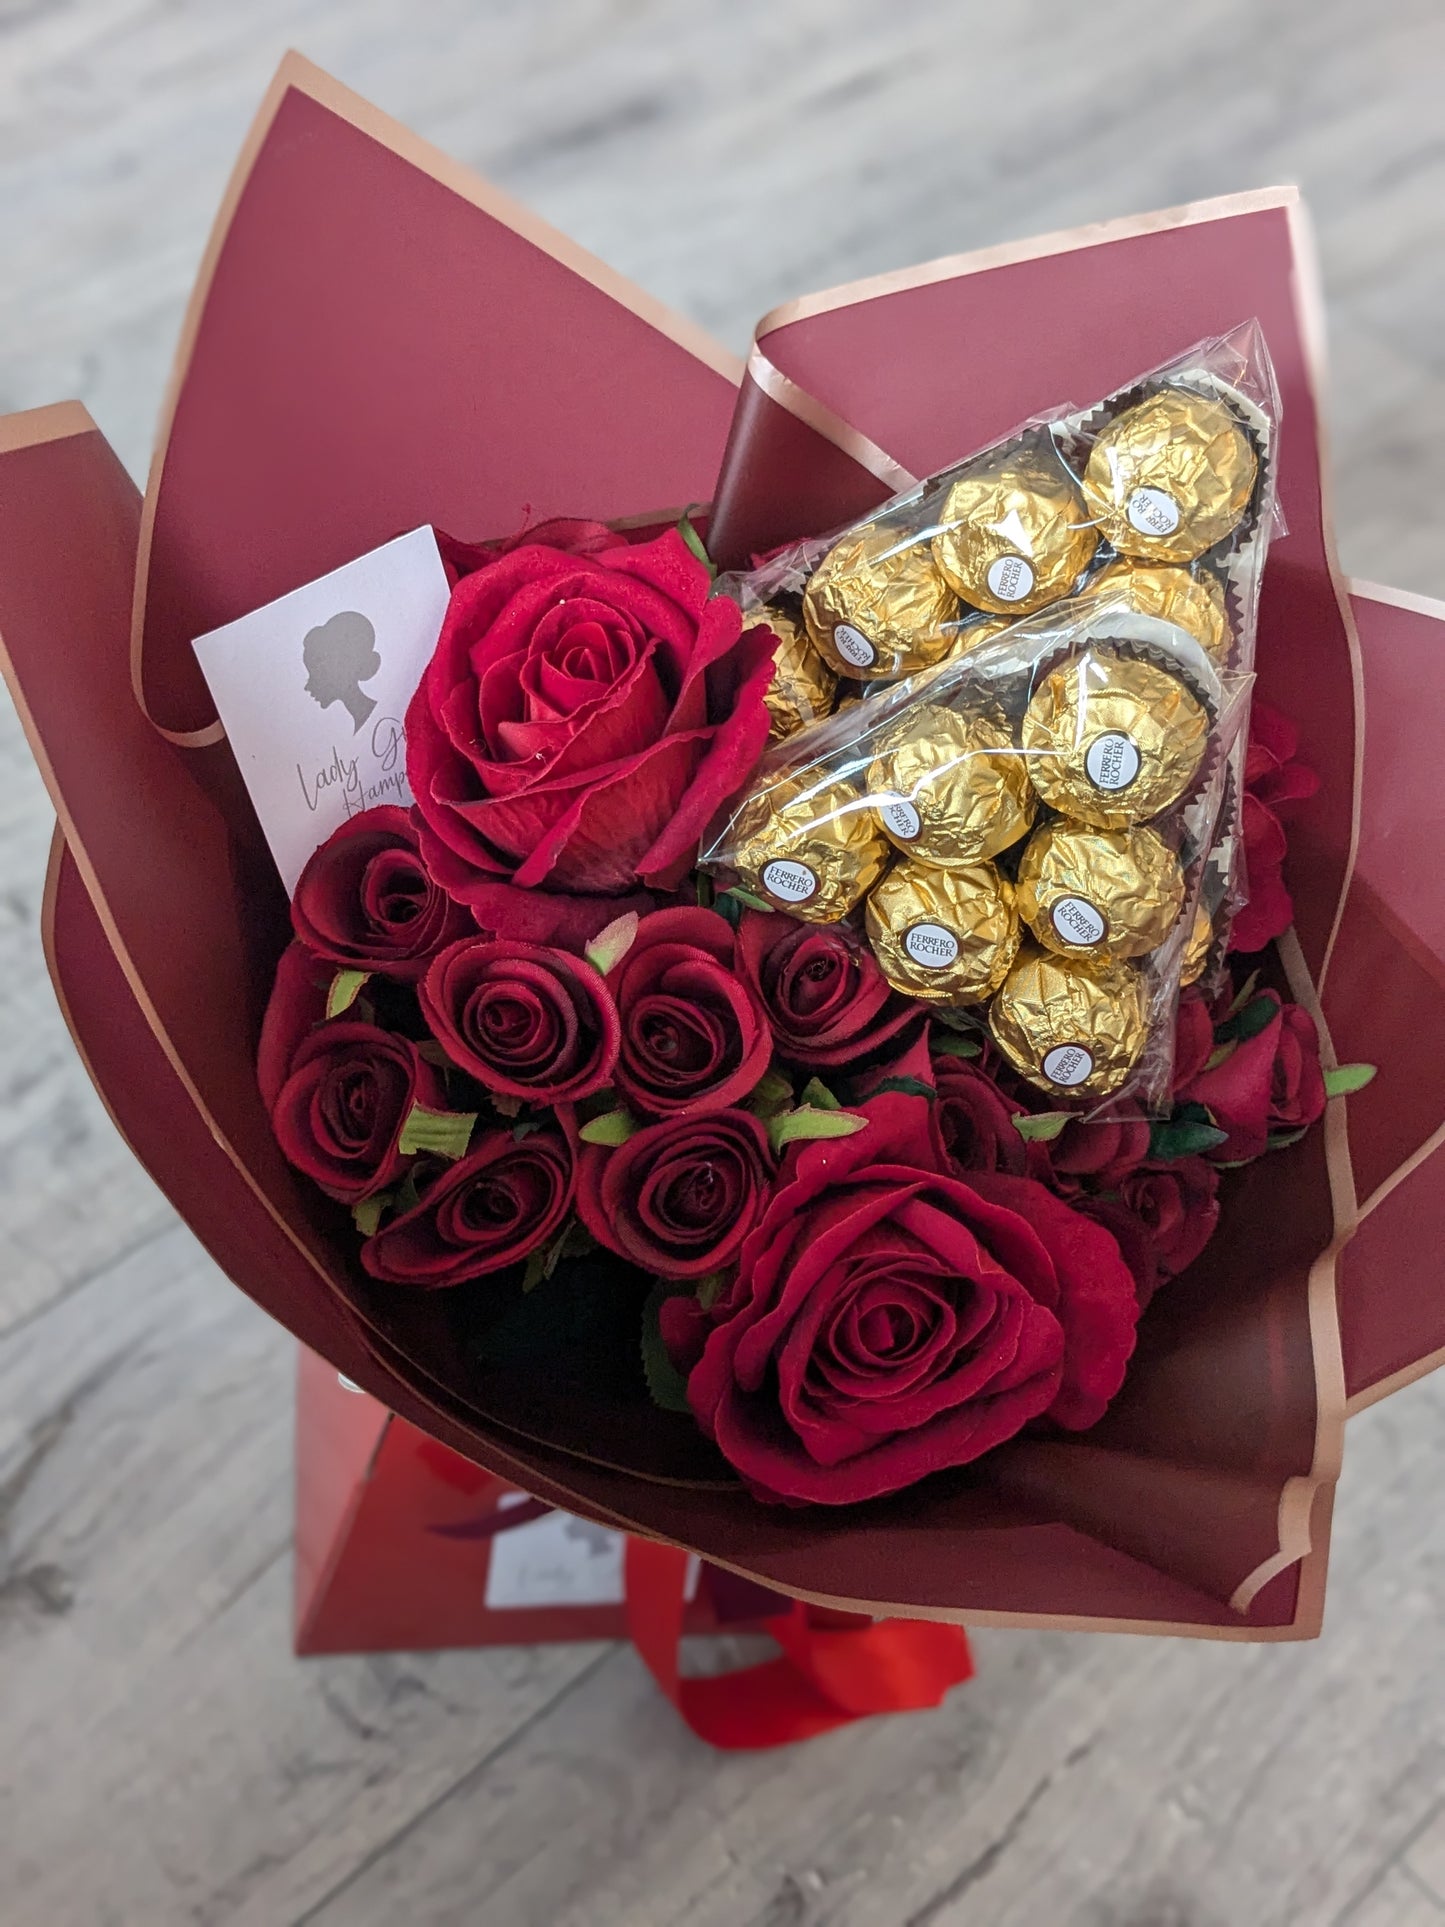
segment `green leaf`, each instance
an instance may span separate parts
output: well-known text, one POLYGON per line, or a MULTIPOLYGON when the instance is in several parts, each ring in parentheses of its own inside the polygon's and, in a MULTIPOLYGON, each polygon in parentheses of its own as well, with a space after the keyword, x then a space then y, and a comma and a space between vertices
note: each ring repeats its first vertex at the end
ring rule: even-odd
POLYGON ((530 1135, 542 1129, 540 1122, 533 1120, 525 1120, 516 1124, 512 1130, 511 1135, 513 1143, 521 1143, 530 1135))
POLYGON ((1212 1052, 1206 1062, 1205 1069, 1207 1071, 1215 1069, 1229 1058, 1238 1048, 1238 1039, 1231 1039, 1218 1045, 1212 1052))
POLYGON ((1229 1008, 1227 1016, 1233 1016, 1245 1007, 1252 999, 1259 981, 1260 971, 1257 967, 1249 975, 1237 993, 1229 1008))
POLYGON ((712 878, 706 871, 698 870, 695 874, 695 889, 696 901, 699 907, 713 907, 715 892, 712 878))
POLYGON ((841 1109, 840 1102, 818 1077, 814 1076, 805 1085, 800 1095, 800 1104, 818 1109, 834 1111, 841 1109))
POLYGON ((1150 1155, 1153 1159, 1167 1161, 1200 1154, 1226 1142, 1228 1133, 1209 1123, 1177 1118, 1154 1124, 1151 1131, 1150 1155))
POLYGON ((684 513, 677 525, 677 531, 684 543, 693 554, 708 570, 710 576, 715 579, 717 574, 717 570, 698 531, 688 515, 684 513))
POLYGON ((489 1100, 494 1110, 503 1117, 513 1119, 518 1118, 524 1107, 524 1102, 518 1095, 490 1092, 489 1100))
POLYGON ((617 965, 635 940, 639 925, 639 918, 637 912, 627 912, 607 924, 584 949, 585 957, 601 975, 605 976, 617 965))
POLYGON ((774 905, 739 885, 733 885, 721 896, 730 896, 742 904, 762 912, 772 913, 775 909, 774 905))
POLYGON ((526 1262, 522 1280, 522 1290, 524 1294, 529 1294, 550 1275, 555 1263, 549 1251, 539 1248, 531 1253, 526 1262))
MULTIPOLYGON (((889 1076, 868 1087, 868 1097, 872 1098, 885 1093, 892 1092, 933 1100, 938 1096, 935 1086, 915 1077, 905 1075, 889 1076)), ((806 1091, 802 1094, 807 1097, 806 1091)))
POLYGON ((716 1302, 727 1280, 727 1273, 724 1269, 708 1274, 699 1281, 696 1288, 696 1298, 702 1310, 709 1311, 716 1302))
POLYGON ((767 1119, 793 1107, 793 1092, 790 1080, 776 1068, 769 1068, 745 1101, 745 1107, 761 1119, 767 1119))
POLYGON ((415 1175, 412 1171, 408 1171, 404 1176, 395 1194, 394 1205, 396 1216, 401 1216, 414 1209, 420 1202, 420 1194, 415 1175))
POLYGON ((363 970, 338 970, 332 979, 326 997, 325 1014, 328 1019, 335 1018, 352 1006, 371 973, 363 970))
POLYGON ((982 1045, 978 1039, 955 1031, 945 1031, 941 1034, 936 1031, 930 1034, 929 1046, 932 1053, 960 1059, 976 1059, 982 1055, 982 1045))
POLYGON ((421 1104, 413 1104, 400 1133, 398 1148, 404 1156, 426 1152, 456 1161, 465 1154, 477 1119, 477 1113, 457 1113, 433 1110, 421 1104))
POLYGON ((782 1113, 768 1120, 768 1134, 774 1150, 779 1151, 790 1142, 850 1136, 868 1127, 868 1119, 842 1110, 821 1110, 805 1107, 782 1113))
POLYGON ((685 1379, 672 1362, 663 1343, 660 1331, 660 1308, 666 1297, 677 1295, 675 1286, 665 1279, 658 1279, 653 1288, 642 1312, 641 1353, 647 1388, 655 1404, 664 1410, 681 1413, 690 1413, 685 1379))
POLYGON ((450 1060, 442 1046, 433 1039, 427 1038, 417 1045, 418 1055, 434 1066, 441 1068, 451 1068, 450 1060))
POLYGON ((1362 1089, 1372 1081, 1377 1073, 1377 1066, 1364 1063, 1352 1063, 1339 1066, 1325 1073, 1324 1081, 1326 1092, 1329 1097, 1343 1096, 1362 1089))
POLYGON ((1279 1014, 1279 1004, 1267 994, 1255 998, 1231 1017, 1222 1029, 1223 1034, 1244 1042, 1262 1033, 1279 1014))
POLYGON ((353 1206, 351 1214, 357 1230, 364 1238, 370 1238, 377 1231, 383 1211, 395 1201, 391 1192, 381 1191, 361 1200, 353 1206))
POLYGON ((602 1114, 582 1126, 578 1136, 586 1143, 616 1147, 626 1142, 640 1127, 629 1111, 624 1108, 602 1114))
POLYGON ((1269 1133, 1266 1142, 1266 1147, 1269 1151, 1284 1149, 1302 1140, 1307 1134, 1308 1126, 1288 1131, 1269 1133))
POLYGON ((1061 1111, 1054 1111, 1034 1114, 1016 1115, 1013 1120, 1014 1127, 1025 1141, 1047 1142, 1058 1138, 1071 1119, 1072 1113, 1061 1111))

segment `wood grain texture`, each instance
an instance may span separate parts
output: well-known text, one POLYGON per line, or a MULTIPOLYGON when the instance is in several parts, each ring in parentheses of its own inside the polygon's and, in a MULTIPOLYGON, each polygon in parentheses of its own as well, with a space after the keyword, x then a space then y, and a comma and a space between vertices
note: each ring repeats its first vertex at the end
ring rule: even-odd
MULTIPOLYGON (((83 1080, 45 984, 36 926, 49 813, 10 710, 0 720, 0 1884, 4 1927, 419 1925, 969 1927, 1221 1927, 1227 1923, 1416 1927, 1445 1919, 1445 1715, 1437 1633, 1445 1606, 1445 1387, 1428 1381, 1362 1417, 1351 1429, 1324 1639, 1277 1650, 995 1633, 977 1639, 981 1676, 938 1715, 879 1722, 779 1756, 718 1758, 691 1742, 626 1651, 592 1648, 293 1662, 287 1645, 291 1357, 287 1341, 220 1279, 130 1161, 83 1080)), ((1445 499, 1445 16, 1433 0, 1228 0, 1192 10, 967 0, 740 0, 717 8, 644 0, 0 0, 0 409, 79 395, 140 475, 182 305, 230 161, 281 48, 292 43, 741 349, 756 315, 796 291, 991 241, 1275 180, 1300 178, 1313 204, 1331 313, 1336 501, 1346 566, 1411 589, 1445 594, 1438 505, 1445 499)))

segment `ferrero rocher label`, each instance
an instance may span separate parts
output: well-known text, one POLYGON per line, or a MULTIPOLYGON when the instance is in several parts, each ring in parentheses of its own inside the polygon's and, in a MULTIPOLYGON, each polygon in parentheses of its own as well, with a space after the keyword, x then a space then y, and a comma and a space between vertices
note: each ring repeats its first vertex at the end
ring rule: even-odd
POLYGON ((940 526, 932 545, 940 571, 963 600, 976 608, 1017 619, 1068 594, 1092 557, 1098 540, 1077 485, 1052 446, 1029 444, 988 459, 951 484, 938 517, 940 526))
POLYGON ((1194 638, 1218 665, 1227 659, 1233 639, 1222 586, 1215 575, 1206 569, 1136 564, 1122 558, 1103 568, 1088 584, 1087 594, 1104 596, 1111 593, 1122 596, 1134 610, 1173 623, 1194 638))
POLYGON ((1025 759, 1017 752, 1007 729, 989 716, 922 701, 906 708, 879 736, 867 780, 868 795, 886 835, 911 857, 937 867, 963 868, 1000 853, 1024 835, 1034 816, 1036 802, 1025 759))
POLYGON ((952 649, 958 611, 956 598, 935 567, 929 543, 900 530, 868 525, 841 537, 816 568, 804 593, 803 610, 808 636, 823 659, 839 676, 873 679, 911 674, 941 662, 952 649))
POLYGON ((770 743, 782 740, 831 713, 838 677, 813 648, 799 619, 782 605, 769 604, 744 619, 743 628, 766 627, 776 639, 773 678, 765 697, 770 719, 770 743))
POLYGON ((1022 724, 1022 744, 1033 785, 1050 807, 1101 829, 1121 828, 1154 817, 1186 793, 1207 749, 1209 722, 1206 710, 1181 679, 1151 664, 1091 646, 1051 672, 1032 696, 1022 724))
POLYGON ((731 824, 734 847, 731 862, 745 888, 787 911, 808 921, 828 923, 842 920, 883 874, 891 848, 880 832, 872 809, 853 785, 837 779, 810 782, 795 775, 747 798, 731 824))
POLYGON ((1019 933, 1011 886, 990 862, 948 872, 907 860, 894 867, 868 897, 866 916, 868 938, 886 979, 902 993, 936 1003, 964 1005, 985 1001, 1003 980, 1018 948, 1019 933))
POLYGON ((1085 962, 1028 946, 1020 953, 993 1002, 989 1015, 990 1030, 1006 1058, 1035 1086, 1050 1093, 1103 1096, 1120 1088, 1141 1054, 1148 1035, 1147 997, 1143 975, 1127 962, 1085 962))
POLYGON ((1201 900, 1196 906, 1189 937, 1182 956, 1180 982, 1181 988, 1187 988, 1197 982, 1203 974, 1214 942, 1214 926, 1208 911, 1201 900))
POLYGON ((1184 877, 1178 857, 1155 831, 1142 827, 1108 831, 1060 820, 1037 830, 1024 851, 1018 873, 1017 904, 1020 915, 1042 946, 1065 955, 1126 958, 1141 956, 1162 944, 1177 921, 1183 903, 1184 877))
POLYGON ((1257 460, 1253 444, 1235 414, 1221 401, 1186 388, 1163 386, 1109 423, 1099 435, 1090 454, 1082 485, 1089 515, 1097 519, 1100 534, 1125 556, 1156 563, 1187 563, 1227 538, 1245 515, 1255 485, 1257 460))

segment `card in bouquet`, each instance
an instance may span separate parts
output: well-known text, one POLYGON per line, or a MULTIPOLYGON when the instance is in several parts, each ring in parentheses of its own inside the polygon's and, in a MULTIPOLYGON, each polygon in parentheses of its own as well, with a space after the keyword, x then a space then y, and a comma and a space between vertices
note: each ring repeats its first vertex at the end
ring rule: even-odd
MULTIPOLYGON (((1284 394, 1280 488, 1291 533, 1270 559, 1258 629, 1261 684, 1297 721, 1322 785, 1290 848, 1299 927, 1272 982, 1312 1005, 1321 977, 1340 1052, 1380 1062, 1382 1089, 1444 1024, 1425 968, 1407 1036, 1377 1010, 1373 1028, 1348 1035, 1359 1000, 1334 1001, 1359 952, 1339 916, 1354 840, 1357 654, 1332 558, 1320 482, 1316 333, 1308 251, 1291 194, 1244 197, 950 262, 805 301, 765 325, 738 405, 724 356, 303 63, 287 62, 244 154, 197 286, 144 514, 110 451, 78 410, 0 428, 0 622, 11 683, 62 820, 48 906, 52 964, 75 1034, 123 1131, 229 1275, 316 1351, 393 1411, 509 1483, 599 1523, 659 1537, 788 1594, 869 1612, 1266 1639, 1316 1632, 1345 1407, 1334 1261, 1357 1215, 1339 1102, 1319 1130, 1226 1178, 1221 1227, 1202 1257, 1149 1303, 1124 1391, 1098 1426, 1078 1438, 1019 1438, 980 1463, 862 1506, 797 1511, 758 1503, 685 1416, 610 1400, 584 1369, 479 1369, 474 1335, 445 1294, 389 1287, 359 1268, 350 1213, 294 1174, 280 1153, 253 1069, 261 1015, 288 931, 285 904, 197 671, 191 641, 427 522, 470 540, 514 534, 528 516, 642 517, 716 495, 709 539, 735 559, 869 512, 892 490, 1062 402, 1087 400, 1254 314, 1262 325, 1284 394), (361 290, 387 289, 373 327, 361 290)), ((1392 1382, 1445 1344, 1427 1274, 1362 1270, 1355 1350, 1371 1382, 1392 1382)), ((1424 1099, 1366 1187, 1380 1222, 1434 1142, 1424 1099)), ((1429 934, 1388 901, 1385 849, 1374 888, 1390 912, 1365 919, 1376 961, 1429 951, 1429 934)))

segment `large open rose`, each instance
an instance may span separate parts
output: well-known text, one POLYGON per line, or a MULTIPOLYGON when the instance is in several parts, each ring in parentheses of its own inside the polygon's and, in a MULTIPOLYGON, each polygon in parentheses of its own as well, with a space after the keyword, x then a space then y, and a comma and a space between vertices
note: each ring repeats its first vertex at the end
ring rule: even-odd
POLYGON ((964 1179, 932 1169, 938 1154, 925 1100, 888 1091, 866 1101, 867 1128, 850 1137, 810 1142, 793 1150, 764 1217, 740 1249, 737 1274, 711 1307, 712 1326, 687 1378, 688 1398, 701 1425, 759 1498, 844 1504, 896 1491, 932 1472, 969 1462, 1042 1416, 1074 1429, 1095 1423, 1122 1382, 1137 1319, 1134 1283, 1111 1234, 1028 1178, 981 1172, 964 1179))
POLYGON ((617 896, 642 885, 671 888, 691 865, 702 832, 715 810, 741 786, 766 743, 769 720, 763 699, 772 671, 766 631, 743 633, 737 603, 711 594, 710 574, 675 531, 636 546, 617 536, 603 549, 591 527, 584 554, 535 540, 515 546, 456 583, 437 648, 406 715, 408 775, 424 827, 423 849, 434 876, 486 923, 498 884, 617 896))

